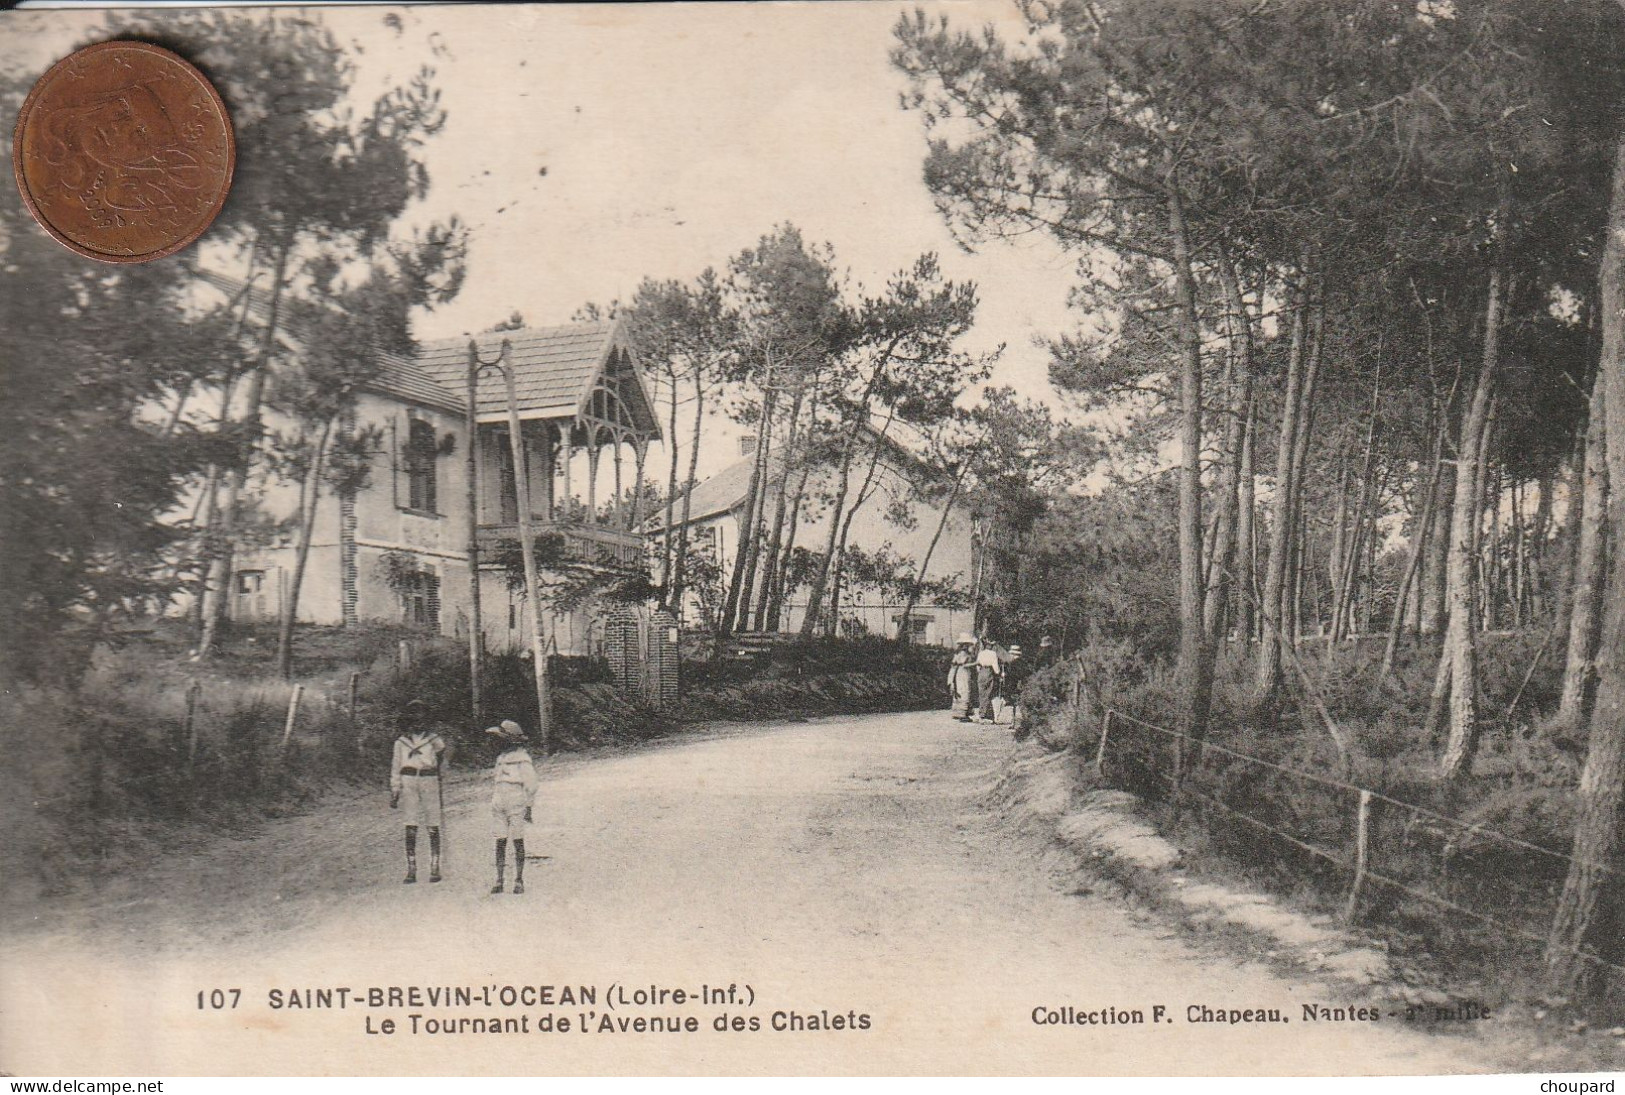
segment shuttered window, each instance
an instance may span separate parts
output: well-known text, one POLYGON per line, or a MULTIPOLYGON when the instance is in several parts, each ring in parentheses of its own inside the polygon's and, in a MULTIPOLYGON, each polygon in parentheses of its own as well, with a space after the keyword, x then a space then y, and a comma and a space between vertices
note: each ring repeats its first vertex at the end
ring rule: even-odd
POLYGON ((413 419, 410 424, 405 459, 405 469, 408 482, 407 505, 410 509, 426 513, 437 513, 437 464, 438 452, 434 428, 430 423, 420 419, 413 419))
POLYGON ((437 632, 440 627, 440 577, 432 572, 420 572, 412 576, 410 583, 402 592, 405 620, 408 624, 437 632))

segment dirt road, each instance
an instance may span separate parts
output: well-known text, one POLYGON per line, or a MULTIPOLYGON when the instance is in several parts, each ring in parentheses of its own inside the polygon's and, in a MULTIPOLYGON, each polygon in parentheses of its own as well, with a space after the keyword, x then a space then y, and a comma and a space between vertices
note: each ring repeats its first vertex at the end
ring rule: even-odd
POLYGON ((711 730, 636 753, 562 760, 545 765, 528 894, 491 896, 485 783, 470 776, 449 791, 447 881, 402 886, 398 823, 380 790, 269 825, 262 834, 158 865, 145 877, 7 940, 0 955, 0 1070, 27 1075, 655 1072, 1426 1073, 1491 1068, 1484 1039, 1421 1034, 1385 1014, 1379 1022, 1304 1022, 1303 1004, 1347 1005, 1336 993, 1227 956, 1198 953, 1168 930, 1106 898, 1058 891, 1031 843, 993 821, 982 799, 1011 746, 1006 732, 928 713, 711 730), (338 989, 383 992, 384 1006, 274 1008, 273 1001, 337 999, 338 989), (611 986, 629 1000, 651 989, 718 990, 723 998, 642 1005, 617 1001, 611 986), (428 1020, 457 1028, 460 1019, 505 1020, 521 1030, 427 1034, 428 1020), (1277 1009, 1286 1022, 1191 1022, 1202 1013, 1277 1009), (638 1019, 697 1023, 697 1032, 622 1032, 620 1022, 638 1019), (1144 1017, 1147 1022, 1034 1022, 1037 1016, 1144 1017), (761 1030, 717 1032, 717 1018, 757 1020, 761 1030), (430 990, 469 989, 470 1002, 429 1001, 430 990), (570 1032, 537 1031, 547 1014, 572 1021, 570 1032), (791 1015, 844 1029, 798 1030, 791 1015), (422 992, 389 1007, 388 988, 422 992), (501 1004, 504 986, 524 987, 512 1007, 501 1004))

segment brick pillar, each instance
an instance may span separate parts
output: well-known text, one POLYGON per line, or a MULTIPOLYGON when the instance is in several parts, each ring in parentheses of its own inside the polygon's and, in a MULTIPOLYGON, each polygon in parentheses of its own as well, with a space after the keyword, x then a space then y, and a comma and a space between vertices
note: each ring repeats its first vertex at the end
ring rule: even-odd
POLYGON ((638 618, 635 610, 626 605, 616 604, 609 608, 604 617, 604 648, 618 695, 628 699, 639 698, 642 673, 640 653, 638 618))
POLYGON ((358 625, 358 579, 356 534, 357 526, 355 493, 351 492, 341 495, 339 501, 340 525, 341 608, 344 627, 352 627, 358 625))
POLYGON ((653 707, 662 708, 674 703, 677 698, 679 679, 679 665, 678 622, 673 614, 663 608, 650 613, 647 670, 649 701, 653 707))

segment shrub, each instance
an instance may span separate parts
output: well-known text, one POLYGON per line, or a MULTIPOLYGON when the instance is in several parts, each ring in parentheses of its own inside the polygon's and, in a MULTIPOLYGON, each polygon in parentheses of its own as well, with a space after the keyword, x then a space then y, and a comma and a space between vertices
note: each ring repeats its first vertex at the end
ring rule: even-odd
MULTIPOLYGON (((1373 645, 1301 643, 1276 705, 1261 713, 1253 702, 1252 653, 1243 643, 1220 650, 1207 740, 1212 745, 1186 770, 1181 810, 1162 813, 1187 848, 1187 862, 1241 874, 1328 912, 1340 907, 1349 883, 1358 794, 1340 783, 1343 772, 1315 702, 1323 703, 1351 744, 1354 782, 1408 806, 1373 800, 1369 848, 1371 870, 1435 901, 1374 880, 1366 902, 1366 920, 1381 930, 1397 952, 1435 960, 1448 973, 1481 981, 1490 955, 1496 968, 1513 971, 1538 957, 1526 937, 1492 928, 1437 903, 1447 901, 1536 936, 1542 936, 1563 880, 1573 825, 1580 735, 1542 713, 1556 704, 1562 668, 1547 632, 1481 635, 1481 745, 1470 776, 1454 786, 1437 780, 1438 745, 1423 734, 1438 654, 1432 646, 1404 646, 1391 676, 1384 680, 1373 645), (1342 863, 1305 851, 1294 841, 1322 850, 1342 863)), ((1136 793, 1154 810, 1170 805, 1175 739, 1127 720, 1114 722, 1104 775, 1112 784, 1136 793)), ((1160 728, 1175 726, 1180 698, 1177 682, 1164 665, 1100 656, 1095 701, 1160 728)), ((1095 747, 1098 710, 1079 710, 1050 682, 1034 679, 1041 699, 1033 705, 1057 735, 1082 722, 1081 748, 1095 747)), ((1500 983, 1505 992, 1517 991, 1515 971, 1500 983)))

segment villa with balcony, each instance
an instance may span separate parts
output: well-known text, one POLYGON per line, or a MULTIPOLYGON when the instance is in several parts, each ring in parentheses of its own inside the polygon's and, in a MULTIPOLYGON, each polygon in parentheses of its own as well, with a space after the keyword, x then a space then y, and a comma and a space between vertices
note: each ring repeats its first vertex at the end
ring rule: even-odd
MULTIPOLYGON (((531 634, 526 597, 508 578, 517 559, 519 490, 509 432, 508 386, 503 369, 511 369, 534 534, 557 567, 615 570, 641 567, 645 556, 641 489, 649 447, 661 437, 642 370, 617 323, 603 322, 482 334, 472 344, 478 363, 471 378, 469 338, 422 343, 412 357, 384 354, 342 429, 377 441, 365 485, 351 494, 321 498, 297 618, 312 623, 400 622, 448 635, 467 635, 472 620, 473 582, 479 581, 480 618, 488 650, 525 649, 531 634)), ((285 598, 294 561, 292 535, 234 559, 229 611, 236 620, 275 619, 285 598)), ((545 618, 543 630, 559 654, 595 653, 602 643, 602 615, 589 606, 545 618)), ((268 478, 261 484, 260 505, 272 517, 294 512, 290 486, 268 478)), ((289 351, 297 354, 298 324, 289 322, 289 351)))
MULTIPOLYGON (((518 493, 509 428, 506 382, 500 369, 513 367, 515 402, 528 467, 532 528, 538 538, 560 538, 568 561, 632 568, 643 560, 641 492, 649 444, 661 435, 641 373, 618 328, 611 322, 486 335, 475 345, 479 362, 497 362, 475 370, 477 551, 486 557, 518 542, 518 493)), ((460 391, 467 406, 469 340, 453 339, 424 345, 412 365, 444 388, 460 391)))

